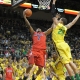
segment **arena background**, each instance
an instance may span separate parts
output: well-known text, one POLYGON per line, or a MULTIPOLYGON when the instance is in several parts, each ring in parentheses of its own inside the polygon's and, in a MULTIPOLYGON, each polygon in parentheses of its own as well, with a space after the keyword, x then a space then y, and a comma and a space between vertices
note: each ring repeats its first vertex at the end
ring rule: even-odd
MULTIPOLYGON (((2 66, 3 71, 5 67, 1 65, 1 64, 5 64, 7 65, 4 60, 7 60, 5 61, 8 62, 7 59, 5 59, 5 57, 9 59, 8 60, 12 58, 13 59, 17 58, 17 60, 18 60, 22 59, 25 55, 23 51, 22 50, 23 48, 26 52, 26 53, 28 52, 31 46, 31 36, 27 28, 25 28, 25 23, 23 19, 23 15, 22 14, 24 9, 28 8, 32 8, 31 9, 33 12, 32 16, 29 19, 30 22, 34 29, 37 29, 35 28, 39 27, 44 31, 48 29, 51 25, 52 23, 52 19, 51 19, 52 17, 50 11, 51 10, 39 10, 38 7, 39 4, 38 3, 36 0, 30 0, 30 1, 28 0, 28 3, 26 3, 25 8, 23 5, 14 9, 13 9, 11 5, 11 1, 9 0, 0 0, 0 58, 1 56, 0 60, 0 67, 2 66), (8 52, 11 53, 7 55, 4 53, 6 53, 8 52), (33 6, 32 7, 29 5, 33 4, 33 6), (21 51, 22 53, 22 54, 20 53, 21 51), (14 52, 15 54, 15 55, 13 54, 14 52), (19 51, 19 55, 18 53, 19 51), (24 47, 25 46, 27 47, 24 47), (3 60, 3 63, 2 62, 3 60)), ((67 35, 66 36, 66 40, 69 44, 72 50, 72 55, 74 59, 74 61, 77 65, 79 70, 80 70, 80 18, 75 25, 69 30, 67 35)), ((75 15, 72 14, 73 10, 80 11, 80 3, 79 5, 80 1, 78 0, 58 0, 57 3, 56 7, 57 7, 61 15, 67 18, 69 23, 71 21, 72 21, 75 16, 75 15), (62 11, 65 9, 67 9, 72 10, 71 14, 66 14, 62 11)), ((54 50, 54 46, 52 46, 51 37, 51 33, 48 37, 47 42, 48 49, 47 47, 47 49, 49 57, 50 57, 54 50)), ((1 72, 1 68, 0 70, 1 72)), ((25 60, 24 61, 25 63, 25 60)), ((18 66, 18 63, 17 64, 18 66)))

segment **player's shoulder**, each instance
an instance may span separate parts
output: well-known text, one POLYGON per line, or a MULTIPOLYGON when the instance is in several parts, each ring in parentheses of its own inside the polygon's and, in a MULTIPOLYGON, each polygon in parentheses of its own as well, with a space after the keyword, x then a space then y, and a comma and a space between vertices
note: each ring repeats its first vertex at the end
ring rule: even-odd
POLYGON ((38 33, 35 31, 34 31, 32 35, 32 36, 38 33))

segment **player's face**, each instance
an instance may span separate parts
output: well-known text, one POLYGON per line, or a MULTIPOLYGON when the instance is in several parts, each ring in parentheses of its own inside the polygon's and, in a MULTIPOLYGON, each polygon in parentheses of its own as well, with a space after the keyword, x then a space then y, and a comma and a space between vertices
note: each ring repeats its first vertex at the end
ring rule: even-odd
POLYGON ((35 32, 41 32, 43 31, 39 28, 35 30, 37 31, 35 32))

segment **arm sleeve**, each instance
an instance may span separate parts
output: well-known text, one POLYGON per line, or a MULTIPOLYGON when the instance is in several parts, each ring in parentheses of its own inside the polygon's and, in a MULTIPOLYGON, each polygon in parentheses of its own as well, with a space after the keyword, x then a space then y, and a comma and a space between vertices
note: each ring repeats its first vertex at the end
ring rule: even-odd
POLYGON ((52 14, 52 18, 56 16, 56 11, 55 6, 56 5, 52 4, 51 12, 52 14))

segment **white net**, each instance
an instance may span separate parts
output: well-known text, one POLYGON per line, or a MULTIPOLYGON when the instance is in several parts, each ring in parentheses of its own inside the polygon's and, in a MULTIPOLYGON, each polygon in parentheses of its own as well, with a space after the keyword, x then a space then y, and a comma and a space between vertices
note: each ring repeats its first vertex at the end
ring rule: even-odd
POLYGON ((50 4, 51 0, 38 0, 39 4, 39 9, 48 9, 50 4))

